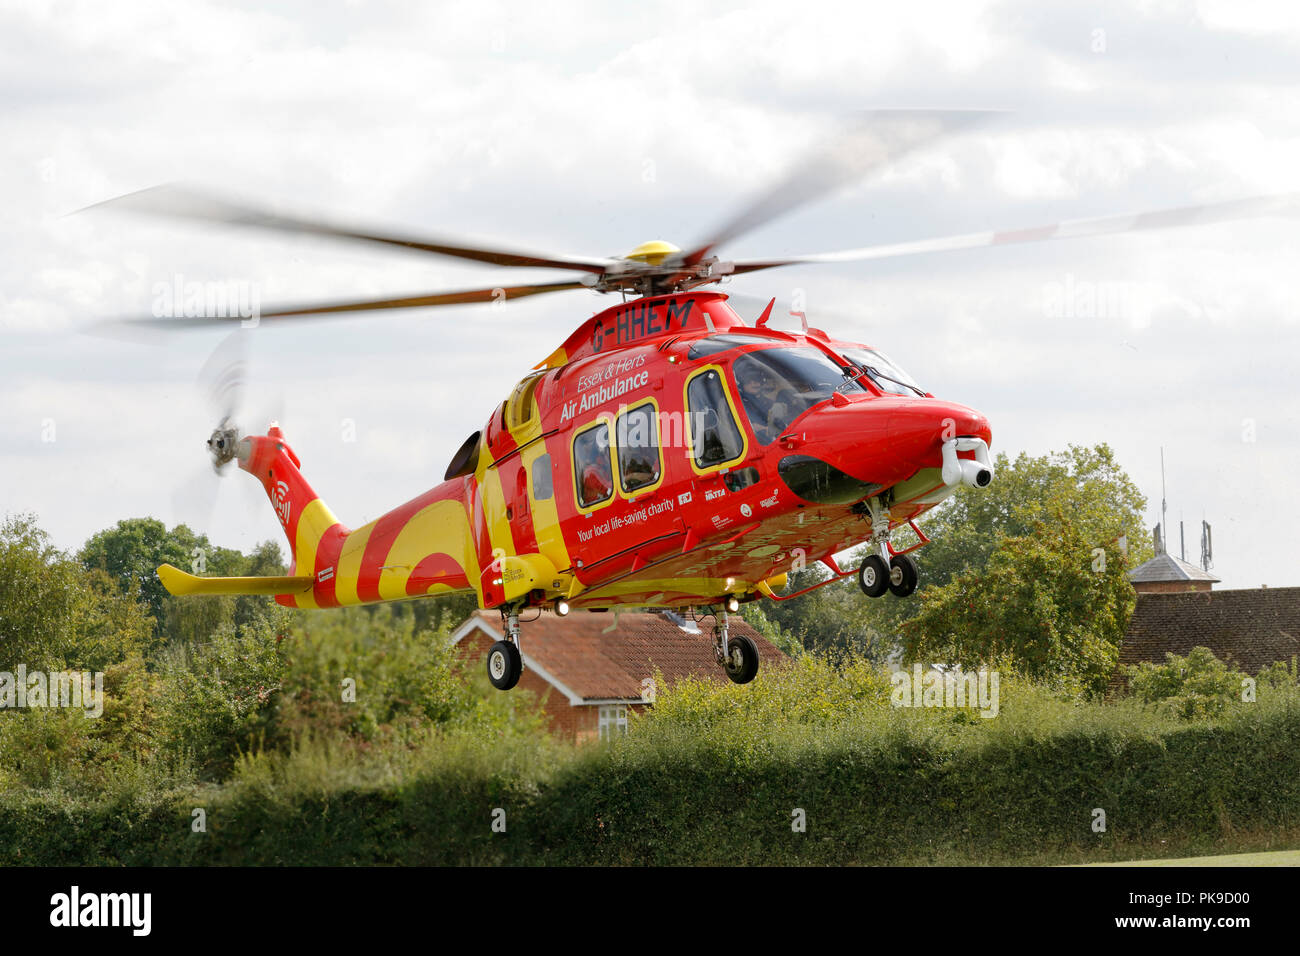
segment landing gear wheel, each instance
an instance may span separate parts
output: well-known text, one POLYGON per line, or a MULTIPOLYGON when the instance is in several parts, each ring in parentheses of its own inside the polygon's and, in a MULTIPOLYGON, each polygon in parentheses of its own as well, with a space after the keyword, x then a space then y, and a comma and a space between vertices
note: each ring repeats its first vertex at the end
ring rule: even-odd
POLYGON ((898 597, 907 597, 915 591, 919 577, 917 565, 910 555, 900 554, 892 557, 890 564, 889 590, 898 597))
POLYGON ((758 649, 754 641, 746 636, 731 637, 728 643, 728 651, 724 669, 730 680, 737 684, 745 684, 753 680, 759 668, 759 658, 758 649))
POLYGON ((487 658, 487 668, 490 681, 498 690, 509 690, 517 684, 522 672, 522 661, 519 649, 510 641, 498 641, 491 646, 487 658))
POLYGON ((882 596, 890 586, 889 570, 886 566, 884 561, 879 555, 873 554, 865 558, 859 570, 858 577, 859 586, 865 595, 873 598, 882 596))

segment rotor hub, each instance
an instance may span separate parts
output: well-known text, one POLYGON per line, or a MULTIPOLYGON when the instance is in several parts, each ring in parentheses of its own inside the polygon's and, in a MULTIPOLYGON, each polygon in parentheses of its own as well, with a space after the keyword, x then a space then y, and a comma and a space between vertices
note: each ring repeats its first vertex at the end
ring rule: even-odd
POLYGON ((649 265, 660 265, 669 257, 681 254, 682 250, 675 245, 663 240, 652 240, 640 244, 623 258, 630 260, 643 262, 649 265))
POLYGON ((228 462, 239 457, 239 451, 241 443, 238 428, 223 421, 212 433, 207 442, 208 449, 213 461, 214 468, 219 469, 228 462))

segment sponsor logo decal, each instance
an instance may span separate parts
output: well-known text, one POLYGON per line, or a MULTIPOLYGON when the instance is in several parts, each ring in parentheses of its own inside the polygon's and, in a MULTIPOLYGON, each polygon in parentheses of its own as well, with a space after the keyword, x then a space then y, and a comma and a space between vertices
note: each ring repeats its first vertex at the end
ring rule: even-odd
POLYGON ((273 487, 271 497, 273 508, 282 524, 287 529, 290 520, 291 508, 288 485, 283 481, 277 481, 273 487))

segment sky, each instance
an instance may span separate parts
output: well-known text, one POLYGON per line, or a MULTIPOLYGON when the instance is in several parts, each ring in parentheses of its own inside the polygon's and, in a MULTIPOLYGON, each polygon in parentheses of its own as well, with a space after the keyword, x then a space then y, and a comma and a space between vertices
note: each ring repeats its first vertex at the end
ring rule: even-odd
MULTIPOLYGON (((255 295, 264 310, 283 302, 393 296, 563 277, 551 271, 505 270, 401 251, 201 224, 74 211, 133 190, 180 180, 273 205, 422 234, 487 240, 526 249, 608 257, 660 237, 688 247, 822 142, 839 117, 858 109, 924 108, 1005 110, 997 120, 909 155, 881 172, 739 238, 721 251, 736 258, 798 254, 1296 191, 1300 182, 1300 12, 1275 3, 1232 2, 797 4, 400 3, 0 2, 0 333, 0 510, 35 515, 60 548, 75 550, 93 533, 134 515, 190 524, 219 544, 245 550, 282 532, 258 485, 242 473, 214 476, 203 445, 219 417, 197 379, 224 332, 107 337, 91 328, 100 319, 151 314, 161 287, 198 281, 255 295)), ((1295 559, 1300 417, 1293 363, 1300 349, 1300 217, 766 271, 732 280, 722 291, 805 302, 810 321, 838 337, 879 346, 936 395, 980 409, 992 422, 994 452, 1035 454, 1106 441, 1149 500, 1148 526, 1159 520, 1162 446, 1175 554, 1180 518, 1196 564, 1202 518, 1214 525, 1214 572, 1227 588, 1300 585, 1295 559)), ((311 484, 352 528, 438 483, 452 454, 526 372, 612 297, 578 291, 505 304, 383 313, 315 323, 266 323, 253 332, 243 425, 279 418, 311 484)), ((736 304, 751 319, 763 304, 736 304)))

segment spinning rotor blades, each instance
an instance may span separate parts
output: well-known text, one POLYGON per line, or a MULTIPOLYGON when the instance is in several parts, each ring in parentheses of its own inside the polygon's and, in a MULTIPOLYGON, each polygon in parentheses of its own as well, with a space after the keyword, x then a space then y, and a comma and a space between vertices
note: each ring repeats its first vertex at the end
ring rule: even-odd
POLYGON ((502 266, 580 270, 599 274, 605 271, 609 260, 562 256, 549 256, 456 244, 435 239, 386 234, 312 218, 289 216, 218 197, 203 190, 178 184, 168 184, 135 192, 88 207, 83 212, 102 209, 264 228, 283 232, 371 242, 502 266))
MULTIPOLYGON (((298 318, 344 314, 354 312, 497 302, 547 293, 587 288, 589 284, 579 281, 569 281, 556 283, 498 287, 379 300, 367 300, 288 307, 260 313, 259 319, 298 318)), ((187 316, 134 319, 129 322, 136 325, 150 325, 162 328, 185 328, 221 326, 243 321, 240 316, 227 317, 215 316, 187 316)))
MULTIPOLYGON (((556 282, 512 285, 381 299, 298 305, 262 312, 259 318, 278 319, 493 302, 583 288, 646 295, 676 292, 719 281, 727 276, 792 265, 860 261, 1053 239, 1077 238, 1275 215, 1295 215, 1300 208, 1297 194, 1271 195, 1129 215, 1070 220, 1037 227, 880 244, 854 249, 788 257, 721 261, 713 253, 716 248, 804 205, 826 197, 841 188, 951 134, 967 130, 998 114, 988 111, 907 110, 858 112, 818 141, 800 164, 685 253, 663 243, 651 254, 638 249, 626 257, 603 258, 526 253, 481 245, 371 230, 311 217, 285 215, 176 184, 151 188, 89 207, 199 220, 373 243, 506 267, 565 269, 585 274, 556 282)), ((232 318, 209 316, 135 319, 108 325, 184 328, 229 324, 232 318)))
POLYGON ((988 111, 886 110, 854 113, 844 125, 821 142, 779 182, 742 209, 698 246, 681 257, 684 263, 693 264, 706 258, 713 249, 796 209, 826 196, 872 173, 880 171, 917 149, 957 132, 971 128, 998 114, 988 111))
POLYGON ((736 260, 733 273, 740 274, 770 268, 799 264, 859 261, 980 247, 1057 239, 1080 238, 1137 231, 1206 224, 1267 216, 1296 216, 1300 211, 1300 193, 1257 196, 1218 203, 1174 208, 1137 214, 1069 220, 1043 226, 1012 230, 969 234, 865 247, 857 249, 768 260, 736 260))

